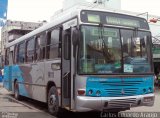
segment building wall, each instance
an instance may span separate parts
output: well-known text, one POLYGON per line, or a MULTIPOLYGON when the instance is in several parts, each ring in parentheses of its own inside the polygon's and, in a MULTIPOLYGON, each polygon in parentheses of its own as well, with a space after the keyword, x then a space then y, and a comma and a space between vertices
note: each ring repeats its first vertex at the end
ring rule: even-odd
POLYGON ((43 23, 26 22, 20 21, 13 21, 7 20, 6 24, 3 28, 2 26, 1 33, 1 46, 0 51, 3 56, 4 54, 4 48, 5 44, 9 42, 9 39, 16 39, 26 34, 27 33, 28 33, 33 30, 34 30, 43 25, 43 23))

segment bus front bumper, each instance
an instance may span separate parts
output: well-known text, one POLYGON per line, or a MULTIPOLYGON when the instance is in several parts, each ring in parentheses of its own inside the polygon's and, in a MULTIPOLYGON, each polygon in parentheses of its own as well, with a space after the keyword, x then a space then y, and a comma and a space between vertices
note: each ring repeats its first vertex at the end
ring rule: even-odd
POLYGON ((112 110, 117 109, 121 109, 119 110, 126 109, 130 109, 131 107, 146 106, 153 106, 154 104, 155 95, 153 94, 148 94, 144 95, 122 97, 95 97, 81 96, 77 96, 76 112, 77 111, 81 112, 85 111, 89 111, 93 110, 100 111, 108 110, 108 111, 112 109, 112 110))

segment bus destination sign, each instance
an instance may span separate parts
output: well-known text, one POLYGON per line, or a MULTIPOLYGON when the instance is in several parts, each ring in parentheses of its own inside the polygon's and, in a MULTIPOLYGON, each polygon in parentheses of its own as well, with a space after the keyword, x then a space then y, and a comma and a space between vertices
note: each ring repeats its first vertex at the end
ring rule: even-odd
POLYGON ((147 21, 146 20, 146 19, 133 16, 121 14, 115 13, 105 12, 95 11, 83 10, 81 13, 81 21, 85 23, 89 23, 104 24, 112 25, 117 26, 122 26, 136 28, 149 30, 149 26, 147 21))
POLYGON ((98 15, 92 14, 88 14, 88 20, 89 22, 93 22, 100 23, 100 16, 98 15))
POLYGON ((126 19, 114 17, 106 16, 106 20, 107 24, 119 25, 124 26, 136 27, 140 27, 140 23, 138 21, 130 19, 126 19))

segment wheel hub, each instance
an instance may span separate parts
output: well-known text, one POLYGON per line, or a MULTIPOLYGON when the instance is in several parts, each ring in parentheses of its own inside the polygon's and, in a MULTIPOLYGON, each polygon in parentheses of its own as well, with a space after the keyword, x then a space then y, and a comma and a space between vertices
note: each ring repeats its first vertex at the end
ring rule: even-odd
POLYGON ((51 105, 56 105, 56 99, 55 95, 51 95, 50 97, 50 101, 49 101, 51 105))

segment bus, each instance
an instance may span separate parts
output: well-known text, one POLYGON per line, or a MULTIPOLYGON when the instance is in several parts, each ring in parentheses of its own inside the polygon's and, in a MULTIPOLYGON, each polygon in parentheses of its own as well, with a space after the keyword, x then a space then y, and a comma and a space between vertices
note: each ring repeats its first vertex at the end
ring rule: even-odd
POLYGON ((99 111, 112 111, 117 112, 130 109, 131 107, 148 106, 153 106, 155 97, 154 92, 154 76, 152 54, 152 45, 151 32, 147 21, 143 18, 125 14, 126 13, 117 13, 102 9, 93 8, 91 9, 78 7, 80 8, 73 9, 68 12, 66 11, 61 15, 57 16, 54 20, 31 32, 13 41, 6 44, 5 49, 4 83, 5 88, 13 92, 16 99, 20 100, 24 96, 42 102, 47 103, 49 112, 54 115, 58 114, 61 108, 76 112, 99 111))
POLYGON ((4 63, 2 53, 0 56, 0 84, 3 80, 3 69, 4 71, 3 66, 3 61, 4 63))

